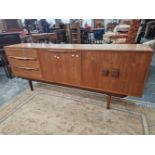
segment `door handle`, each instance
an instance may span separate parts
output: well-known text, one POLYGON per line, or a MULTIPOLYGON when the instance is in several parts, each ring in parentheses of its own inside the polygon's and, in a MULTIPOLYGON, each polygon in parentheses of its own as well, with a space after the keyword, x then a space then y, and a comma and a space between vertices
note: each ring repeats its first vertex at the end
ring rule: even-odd
POLYGON ((101 71, 103 76, 108 76, 109 74, 109 70, 107 69, 102 69, 102 71, 101 71))
POLYGON ((118 78, 120 74, 120 69, 112 69, 111 74, 112 77, 118 78))

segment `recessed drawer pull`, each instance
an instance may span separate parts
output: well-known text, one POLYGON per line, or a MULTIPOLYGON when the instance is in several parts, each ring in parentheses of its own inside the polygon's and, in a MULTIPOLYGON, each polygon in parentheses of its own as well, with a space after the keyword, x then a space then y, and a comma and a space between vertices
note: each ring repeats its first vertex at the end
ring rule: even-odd
POLYGON ((64 50, 59 49, 61 50, 54 49, 56 50, 52 49, 50 50, 48 50, 46 51, 59 53, 64 52, 69 52, 67 53, 72 52, 76 52, 76 50, 66 50, 68 49, 64 50))
POLYGON ((107 69, 102 69, 102 71, 101 72, 103 76, 108 76, 109 74, 109 70, 107 69))
POLYGON ((22 67, 12 66, 19 69, 27 70, 38 71, 40 70, 37 68, 32 68, 26 67, 22 67))
POLYGON ((112 69, 111 74, 112 77, 117 78, 120 76, 120 70, 118 69, 112 69))
POLYGON ((32 58, 20 57, 13 56, 9 56, 7 57, 19 60, 37 60, 37 58, 32 58))

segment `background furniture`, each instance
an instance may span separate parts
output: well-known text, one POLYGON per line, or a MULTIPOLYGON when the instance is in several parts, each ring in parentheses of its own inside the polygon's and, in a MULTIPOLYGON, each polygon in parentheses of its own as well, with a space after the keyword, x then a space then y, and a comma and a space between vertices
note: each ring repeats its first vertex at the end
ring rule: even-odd
POLYGON ((28 79, 32 91, 33 89, 32 84, 32 80, 64 85, 69 86, 96 91, 108 94, 107 101, 107 108, 109 108, 112 95, 122 97, 129 95, 132 96, 142 96, 145 82, 148 74, 153 53, 153 50, 149 47, 145 45, 141 45, 119 44, 120 45, 112 44, 93 45, 83 44, 41 44, 19 44, 6 47, 5 48, 7 56, 12 68, 13 73, 17 76, 28 79))
POLYGON ((68 42, 68 43, 73 44, 80 44, 81 42, 81 34, 80 27, 80 23, 73 23, 71 24, 66 24, 66 34, 68 42))
POLYGON ((19 43, 21 43, 20 34, 21 33, 0 33, 0 66, 3 67, 5 72, 8 77, 11 77, 11 72, 10 67, 5 54, 4 47, 4 46, 11 45, 19 43))
POLYGON ((92 19, 92 25, 94 28, 98 28, 98 26, 99 26, 103 28, 104 26, 104 19, 92 19))
POLYGON ((35 34, 31 34, 30 36, 32 40, 33 43, 37 43, 44 42, 48 43, 51 42, 56 43, 57 41, 57 33, 39 33, 35 34))
MULTIPOLYGON (((0 73, 3 68, 4 72, 8 78, 9 76, 10 78, 10 75, 9 70, 7 66, 8 66, 6 59, 5 60, 4 50, 1 50, 0 48, 0 73)), ((3 72, 3 71, 2 70, 2 72, 3 72)))
POLYGON ((106 31, 113 31, 116 25, 118 25, 118 23, 116 22, 111 22, 109 23, 108 23, 106 27, 106 31))
POLYGON ((1 32, 11 32, 18 31, 22 31, 23 25, 22 27, 22 23, 20 19, 0 19, 0 28, 1 32))
POLYGON ((66 43, 67 42, 66 39, 66 33, 64 28, 62 29, 63 28, 57 29, 56 29, 52 32, 57 34, 57 41, 55 42, 60 43, 66 43))
MULTIPOLYGON (((115 36, 118 36, 119 34, 127 34, 129 30, 130 26, 132 24, 129 25, 125 23, 129 23, 129 22, 126 22, 126 20, 124 21, 124 20, 121 20, 119 24, 115 26, 112 31, 108 31, 103 35, 103 39, 105 43, 111 43, 112 42, 111 37, 113 37, 114 36, 115 37, 115 36)), ((131 24, 131 21, 130 21, 131 24)))
POLYGON ((135 19, 131 21, 131 24, 129 30, 127 34, 121 34, 110 36, 110 41, 111 39, 112 43, 122 43, 131 44, 135 44, 137 41, 138 33, 139 27, 140 29, 141 20, 139 20, 135 19))
POLYGON ((144 37, 148 39, 152 39, 155 38, 155 20, 151 21, 149 21, 146 25, 145 33, 144 37))
POLYGON ((133 20, 129 19, 121 19, 119 23, 121 24, 130 25, 131 25, 131 21, 133 20))
POLYGON ((93 43, 99 43, 100 44, 104 42, 102 42, 103 40, 104 28, 95 28, 93 29, 92 30, 94 35, 94 39, 93 43))

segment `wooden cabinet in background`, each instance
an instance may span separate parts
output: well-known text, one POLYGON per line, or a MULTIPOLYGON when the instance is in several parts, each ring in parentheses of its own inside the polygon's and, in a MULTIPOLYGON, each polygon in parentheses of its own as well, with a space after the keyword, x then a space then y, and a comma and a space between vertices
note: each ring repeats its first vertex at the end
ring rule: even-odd
POLYGON ((40 44, 29 43, 25 44, 21 44, 13 45, 5 47, 7 57, 11 65, 12 70, 15 75, 29 80, 30 87, 33 91, 32 80, 64 85, 69 86, 105 93, 109 95, 107 98, 107 108, 109 108, 112 95, 121 97, 126 96, 142 96, 145 84, 149 70, 152 57, 153 53, 152 49, 145 45, 123 44, 107 44, 103 45, 73 44, 40 44))
POLYGON ((22 21, 19 19, 0 19, 0 31, 8 32, 21 31, 22 31, 23 27, 22 25, 22 21))

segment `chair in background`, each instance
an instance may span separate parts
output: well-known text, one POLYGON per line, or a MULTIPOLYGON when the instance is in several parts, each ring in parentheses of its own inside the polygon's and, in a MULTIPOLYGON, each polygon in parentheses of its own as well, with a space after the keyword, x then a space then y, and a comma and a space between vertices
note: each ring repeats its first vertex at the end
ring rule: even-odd
POLYGON ((117 22, 111 22, 109 23, 108 23, 106 27, 106 31, 111 31, 111 33, 118 24, 117 22))
POLYGON ((146 24, 145 34, 144 37, 148 39, 150 39, 155 38, 155 21, 154 20, 149 22, 146 24))
POLYGON ((72 23, 70 24, 66 24, 66 30, 67 42, 73 44, 81 44, 81 34, 80 27, 80 23, 72 23))
POLYGON ((102 28, 98 29, 96 29, 94 33, 94 43, 98 43, 101 44, 103 40, 102 37, 104 33, 104 29, 102 28))
POLYGON ((131 23, 130 25, 128 20, 128 22, 125 20, 121 20, 119 24, 118 24, 114 27, 113 31, 106 31, 106 32, 103 36, 103 41, 106 43, 111 43, 110 37, 113 36, 115 36, 119 34, 127 34, 129 30, 131 23))
POLYGON ((110 37, 111 43, 120 44, 122 43, 123 45, 123 43, 126 44, 124 43, 129 44, 135 44, 136 42, 136 40, 138 35, 139 27, 140 29, 141 20, 133 19, 131 22, 131 24, 129 30, 127 34, 118 34, 111 36, 110 37))

